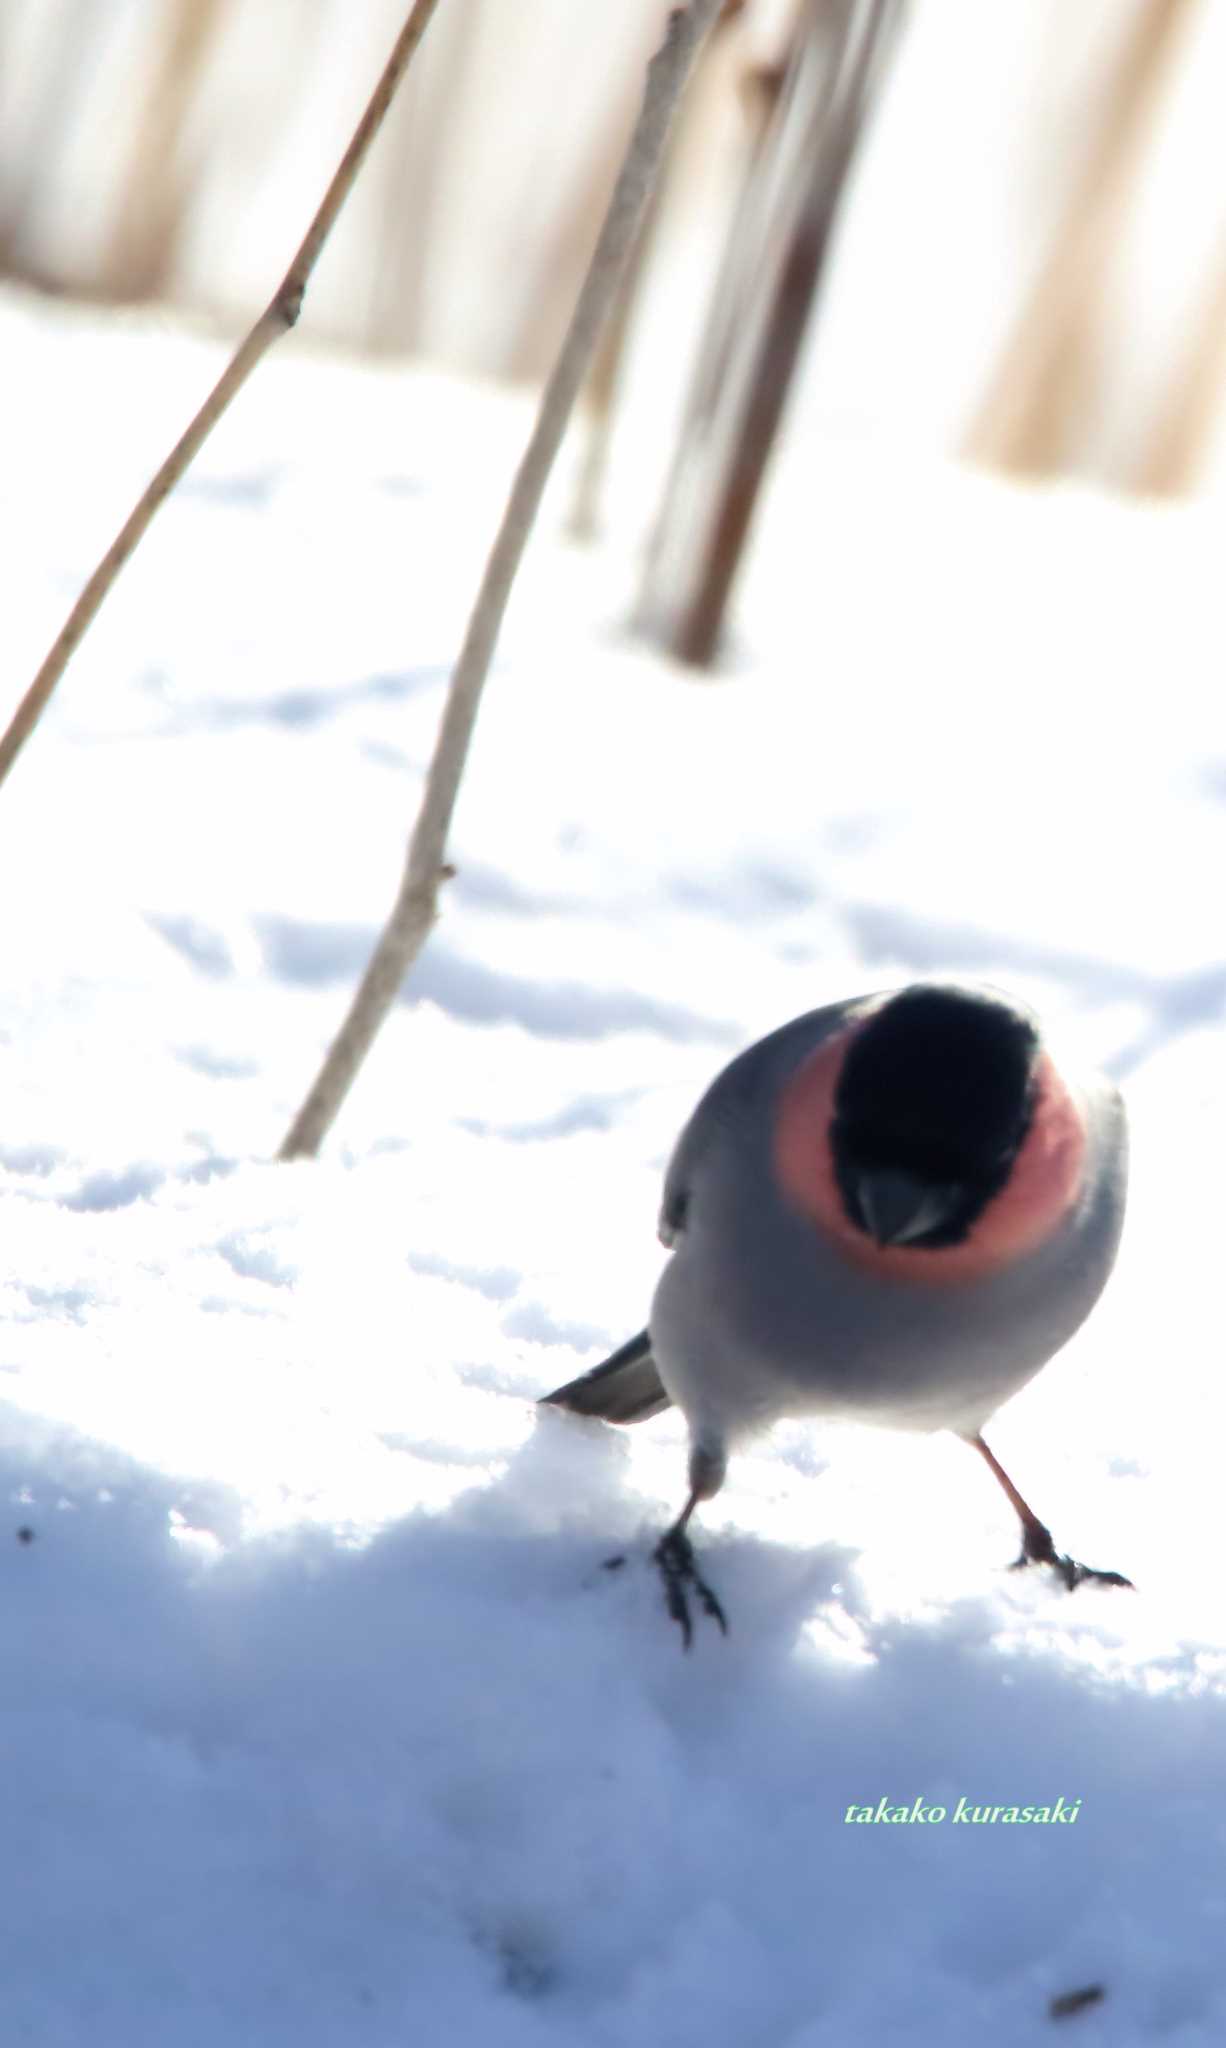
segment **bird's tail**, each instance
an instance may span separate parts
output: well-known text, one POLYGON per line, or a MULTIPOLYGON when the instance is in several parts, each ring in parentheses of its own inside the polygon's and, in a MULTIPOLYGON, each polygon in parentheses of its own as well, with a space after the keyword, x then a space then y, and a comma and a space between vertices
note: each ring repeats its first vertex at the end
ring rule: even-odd
POLYGON ((671 1405, 671 1398, 663 1387, 652 1355, 649 1334, 643 1330, 601 1364, 543 1398, 543 1402, 611 1422, 629 1423, 653 1417, 671 1405))

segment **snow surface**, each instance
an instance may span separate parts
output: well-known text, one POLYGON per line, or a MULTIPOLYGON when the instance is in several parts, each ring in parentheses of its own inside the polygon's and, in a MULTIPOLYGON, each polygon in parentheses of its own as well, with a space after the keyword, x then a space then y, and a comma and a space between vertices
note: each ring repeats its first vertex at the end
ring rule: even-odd
MULTIPOLYGON (((1097 1983, 1106 1997, 1066 2023, 1083 2044, 1222 2041, 1226 1636, 1222 1607, 1220 1274, 1226 804, 1219 532, 1207 513, 1036 492, 906 462, 859 438, 792 449, 744 590, 736 655, 722 682, 693 682, 627 637, 625 563, 537 544, 504 639, 457 820, 444 918, 318 1164, 271 1164, 390 900, 449 661, 526 415, 517 400, 289 351, 266 366, 162 516, 0 798, 4 1465, 7 1496, 2 2034, 9 2043, 355 2048, 468 2039, 499 2048, 820 2048, 1046 2040, 1051 1998, 1097 1983), (661 1254, 653 1234, 660 1171, 679 1124, 715 1069, 758 1032, 827 998, 937 969, 996 979, 1037 1004, 1074 1058, 1105 1063, 1129 1090, 1136 1190, 1119 1273, 1090 1326, 994 1425, 993 1445, 1066 1547, 1135 1578, 1137 1594, 1064 1594, 1044 1576, 1006 1574, 1016 1529, 987 1473, 953 1440, 792 1427, 741 1457, 698 1533, 732 1623, 682 1651, 646 1557, 683 1490, 683 1435, 675 1416, 622 1434, 532 1404, 641 1324, 661 1254), (847 1825, 850 1804, 1080 1802, 1075 1825, 847 1825)), ((217 362, 203 342, 6 299, 0 317, 9 406, 4 514, 6 695, 15 701, 85 575, 217 362)))

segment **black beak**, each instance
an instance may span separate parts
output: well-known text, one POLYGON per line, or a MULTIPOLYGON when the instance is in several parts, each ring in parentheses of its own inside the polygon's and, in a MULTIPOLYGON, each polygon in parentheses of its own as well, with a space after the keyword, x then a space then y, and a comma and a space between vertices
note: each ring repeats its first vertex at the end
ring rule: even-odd
POLYGON ((932 1183, 899 1168, 873 1168, 856 1173, 854 1181, 855 1198, 867 1233, 881 1246, 907 1245, 948 1221, 964 1200, 964 1190, 956 1183, 932 1183))

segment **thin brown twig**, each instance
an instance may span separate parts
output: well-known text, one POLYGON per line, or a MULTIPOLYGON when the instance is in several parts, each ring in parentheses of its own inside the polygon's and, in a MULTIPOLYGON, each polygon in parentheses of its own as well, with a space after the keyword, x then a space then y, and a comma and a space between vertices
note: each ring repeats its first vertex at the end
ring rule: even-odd
POLYGON ((316 1154, 436 916, 440 884, 445 878, 447 836, 481 696, 513 581, 578 391, 587 372, 658 175, 674 113, 697 53, 719 12, 723 0, 694 0, 670 14, 664 41, 648 67, 643 102, 565 338, 549 379, 483 575, 452 677, 397 898, 339 1032, 279 1151, 281 1160, 316 1154))
POLYGON ((195 417, 156 473, 84 587, 0 741, 0 784, 35 728, 62 673, 165 498, 183 476, 205 440, 269 348, 297 322, 310 275, 385 116, 392 99, 434 13, 439 0, 415 0, 383 72, 289 268, 265 310, 240 345, 195 417))

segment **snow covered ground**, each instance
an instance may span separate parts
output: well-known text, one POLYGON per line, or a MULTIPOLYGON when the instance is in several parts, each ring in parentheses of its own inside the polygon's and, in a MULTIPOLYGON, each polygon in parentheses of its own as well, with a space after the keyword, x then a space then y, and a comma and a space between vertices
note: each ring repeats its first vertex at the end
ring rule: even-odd
MULTIPOLYGON (((158 524, 0 798, 4 1591, 2 2033, 9 2043, 360 2048, 467 2039, 498 2048, 827 2048, 1046 2040, 1050 1999, 1094 1984, 1106 1997, 1064 2022, 1081 2043, 1220 2043, 1226 2023, 1226 1621, 1222 1608, 1220 1254, 1226 1110, 1226 739, 1221 722, 1220 525, 1208 510, 1127 507, 922 467, 838 432, 794 451, 762 534, 726 679, 694 683, 625 636, 626 564, 537 544, 504 639, 457 823, 444 919, 318 1164, 271 1164, 390 900, 446 673, 525 415, 515 400, 288 352, 267 365, 158 524), (954 1441, 794 1427, 742 1457, 699 1534, 733 1624, 682 1652, 646 1556, 683 1492, 683 1435, 674 1417, 619 1434, 532 1405, 642 1323, 655 1271, 658 1175, 682 1117, 730 1051, 804 1007, 939 968, 1001 981, 1035 1003, 1076 1057, 1106 1063, 1127 1085, 1135 1132, 1135 1193, 1120 1271, 1092 1324, 995 1425, 994 1446, 1067 1548, 1135 1578, 1136 1595, 1078 1594, 1006 1570, 1016 1529, 986 1472, 954 1441), (1073 1825, 955 1824, 958 1802, 1079 1805, 1073 1825), (944 1802, 946 1822, 849 1825, 847 1810, 944 1802)), ((0 305, 6 391, 4 694, 15 700, 103 544, 211 372, 202 343, 10 299, 0 305)))

